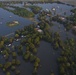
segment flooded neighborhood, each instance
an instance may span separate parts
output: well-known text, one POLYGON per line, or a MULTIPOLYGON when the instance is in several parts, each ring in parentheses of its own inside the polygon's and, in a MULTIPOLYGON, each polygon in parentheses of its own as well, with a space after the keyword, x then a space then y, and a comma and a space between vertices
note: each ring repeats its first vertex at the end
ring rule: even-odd
POLYGON ((45 0, 37 0, 33 1, 35 0, 26 1, 28 0, 22 1, 7 1, 9 0, 3 1, 4 0, 0 1, 0 75, 76 75, 76 1, 74 0, 51 0, 53 1, 45 0))

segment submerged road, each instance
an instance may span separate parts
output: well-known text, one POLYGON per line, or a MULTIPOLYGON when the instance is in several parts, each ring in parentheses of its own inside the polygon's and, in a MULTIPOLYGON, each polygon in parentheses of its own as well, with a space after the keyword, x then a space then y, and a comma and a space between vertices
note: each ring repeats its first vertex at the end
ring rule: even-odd
POLYGON ((15 34, 13 33, 15 32, 11 33, 4 36, 7 37, 15 34))

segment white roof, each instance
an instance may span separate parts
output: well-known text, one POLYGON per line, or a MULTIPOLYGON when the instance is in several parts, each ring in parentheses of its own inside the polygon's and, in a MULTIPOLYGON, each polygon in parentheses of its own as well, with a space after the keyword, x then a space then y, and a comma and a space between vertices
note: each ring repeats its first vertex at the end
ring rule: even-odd
POLYGON ((76 26, 73 26, 73 29, 76 29, 76 26))
POLYGON ((40 29, 38 29, 38 32, 42 32, 42 30, 40 29))
POLYGON ((51 10, 55 11, 57 9, 54 8, 51 10))

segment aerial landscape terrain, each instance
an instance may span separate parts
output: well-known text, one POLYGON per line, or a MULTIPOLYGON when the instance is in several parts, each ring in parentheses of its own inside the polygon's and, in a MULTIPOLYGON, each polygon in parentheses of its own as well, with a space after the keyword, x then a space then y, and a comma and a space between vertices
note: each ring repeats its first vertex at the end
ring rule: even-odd
POLYGON ((0 75, 76 75, 76 1, 74 0, 0 0, 0 75))

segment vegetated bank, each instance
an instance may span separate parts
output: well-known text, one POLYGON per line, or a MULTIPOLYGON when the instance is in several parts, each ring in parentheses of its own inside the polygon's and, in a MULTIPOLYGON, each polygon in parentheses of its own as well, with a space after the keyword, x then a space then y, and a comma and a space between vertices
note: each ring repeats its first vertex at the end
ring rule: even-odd
POLYGON ((15 10, 11 10, 4 7, 4 9, 5 9, 17 15, 27 18, 34 17, 34 13, 30 11, 26 10, 28 9, 17 7, 13 6, 12 8, 15 8, 15 10))

